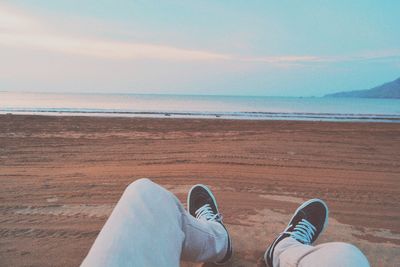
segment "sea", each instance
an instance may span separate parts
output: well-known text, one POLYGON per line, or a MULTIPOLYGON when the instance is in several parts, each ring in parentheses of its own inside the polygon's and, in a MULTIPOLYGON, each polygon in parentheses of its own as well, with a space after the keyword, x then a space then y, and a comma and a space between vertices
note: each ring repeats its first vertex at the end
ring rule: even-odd
POLYGON ((400 123, 400 99, 337 98, 333 97, 281 97, 247 96, 182 95, 138 94, 111 94, 89 93, 43 93, 21 92, 0 92, 0 114, 25 114, 48 115, 133 117, 195 118, 232 119, 271 120, 296 120, 319 121, 344 121, 400 123))

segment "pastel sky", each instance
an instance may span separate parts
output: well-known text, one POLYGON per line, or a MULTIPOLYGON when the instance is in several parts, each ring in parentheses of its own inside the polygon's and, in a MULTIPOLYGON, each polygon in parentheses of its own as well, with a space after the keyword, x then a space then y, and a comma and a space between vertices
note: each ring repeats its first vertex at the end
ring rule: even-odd
POLYGON ((187 1, 183 0, 159 1, 139 0, 1 0, 0 5, 0 90, 7 91, 137 93, 159 93, 237 95, 294 96, 319 96, 336 91, 364 89, 398 78, 400 74, 400 1, 394 0, 328 0, 283 0, 279 1, 259 0, 250 1, 216 0, 187 1))

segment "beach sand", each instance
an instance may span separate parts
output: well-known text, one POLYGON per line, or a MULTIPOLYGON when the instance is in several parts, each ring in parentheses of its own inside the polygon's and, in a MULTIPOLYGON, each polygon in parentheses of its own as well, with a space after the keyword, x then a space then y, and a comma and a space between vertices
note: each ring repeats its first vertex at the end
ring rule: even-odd
MULTIPOLYGON (((147 177, 169 189, 185 202, 186 192, 193 184, 202 183, 209 185, 216 195, 227 226, 233 238, 235 253, 233 261, 227 266, 254 266, 276 234, 283 230, 292 213, 301 202, 310 198, 322 198, 329 204, 331 217, 329 227, 317 242, 340 241, 356 244, 367 256, 373 266, 394 266, 400 262, 400 124, 379 123, 264 121, 126 118, 0 115, 0 266, 79 266, 125 187, 138 178, 147 177)), ((202 266, 184 262, 182 266, 202 266)))

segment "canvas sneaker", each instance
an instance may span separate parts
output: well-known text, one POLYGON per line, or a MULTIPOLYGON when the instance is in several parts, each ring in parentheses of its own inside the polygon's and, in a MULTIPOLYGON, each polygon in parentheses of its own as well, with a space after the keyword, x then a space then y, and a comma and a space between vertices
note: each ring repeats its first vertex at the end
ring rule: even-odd
POLYGON ((328 208, 325 202, 319 199, 312 199, 303 203, 295 212, 289 223, 285 229, 272 243, 266 251, 264 255, 264 259, 268 267, 273 267, 273 256, 275 248, 279 242, 288 237, 291 237, 296 240, 303 244, 307 245, 311 245, 318 237, 321 233, 326 227, 328 223, 328 208))
POLYGON ((219 212, 216 200, 210 189, 206 185, 198 184, 193 186, 190 190, 188 194, 187 203, 187 208, 190 214, 197 219, 201 220, 202 219, 219 223, 223 226, 227 233, 228 237, 228 245, 227 252, 223 259, 214 263, 220 265, 224 264, 229 261, 232 256, 232 248, 231 239, 227 230, 222 221, 222 216, 219 212))

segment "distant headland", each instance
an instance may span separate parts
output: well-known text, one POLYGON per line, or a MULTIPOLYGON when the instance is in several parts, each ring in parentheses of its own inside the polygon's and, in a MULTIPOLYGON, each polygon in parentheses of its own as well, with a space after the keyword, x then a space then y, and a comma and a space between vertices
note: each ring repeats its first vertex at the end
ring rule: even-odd
POLYGON ((364 90, 357 90, 353 91, 341 92, 325 95, 325 97, 348 97, 371 98, 383 98, 400 99, 400 77, 395 80, 370 89, 364 90))

